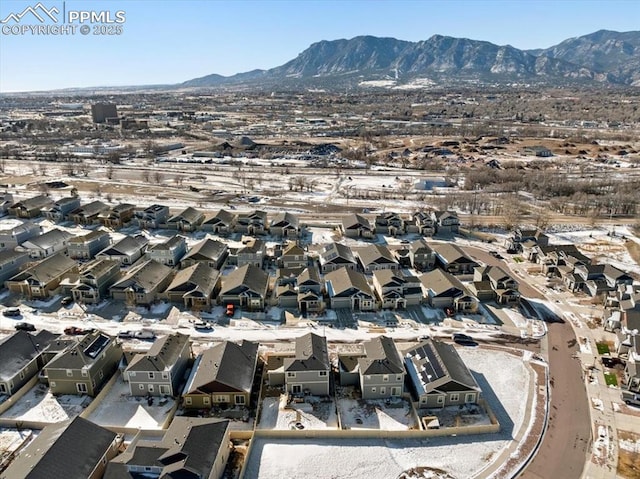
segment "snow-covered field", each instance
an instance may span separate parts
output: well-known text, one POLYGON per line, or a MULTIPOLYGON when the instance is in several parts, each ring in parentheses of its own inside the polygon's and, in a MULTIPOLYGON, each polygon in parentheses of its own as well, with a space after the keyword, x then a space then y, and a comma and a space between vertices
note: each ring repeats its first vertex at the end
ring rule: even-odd
POLYGON ((335 402, 331 401, 322 401, 318 398, 307 398, 306 402, 301 404, 296 404, 292 403, 290 407, 286 407, 286 396, 281 398, 273 397, 268 397, 263 400, 261 416, 258 426, 259 429, 283 429, 288 430, 294 428, 298 422, 304 429, 336 429, 338 425, 335 402))
POLYGON ((340 398, 338 401, 338 408, 342 425, 346 429, 368 429, 391 430, 405 430, 417 427, 414 418, 411 413, 411 406, 405 399, 399 399, 392 401, 388 404, 382 400, 364 400, 358 399, 340 398))
POLYGON ((423 466, 440 470, 452 477, 463 478, 471 477, 497 457, 518 429, 527 426, 526 401, 531 392, 529 385, 530 373, 520 358, 508 353, 471 348, 460 348, 459 352, 485 392, 485 397, 502 425, 502 431, 494 435, 425 438, 420 440, 350 439, 339 440, 295 439, 274 440, 263 438, 256 438, 251 453, 247 460, 245 476, 263 479, 290 477, 301 479, 345 478, 352 479, 384 479, 397 478, 405 471, 423 466))
POLYGON ((128 384, 120 378, 113 385, 98 407, 91 413, 87 419, 102 426, 114 426, 147 429, 160 429, 174 404, 174 399, 162 399, 162 405, 159 398, 154 398, 153 404, 149 405, 145 397, 131 397, 128 384))
POLYGON ((4 413, 1 417, 4 419, 10 419, 51 423, 58 422, 73 418, 80 414, 91 401, 88 396, 66 395, 54 396, 46 385, 38 384, 29 391, 13 406, 4 413))

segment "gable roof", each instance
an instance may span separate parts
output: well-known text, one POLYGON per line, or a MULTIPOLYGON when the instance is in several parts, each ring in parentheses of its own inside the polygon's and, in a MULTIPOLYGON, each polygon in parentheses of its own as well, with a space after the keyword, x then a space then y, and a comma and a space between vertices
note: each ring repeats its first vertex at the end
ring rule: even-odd
POLYGON ((401 374, 405 372, 404 365, 402 360, 393 340, 385 336, 378 336, 364 343, 365 357, 359 358, 358 363, 361 374, 367 375, 380 374, 401 374))
POLYGON ((45 284, 52 280, 57 278, 77 265, 75 261, 67 257, 63 253, 58 253, 43 260, 19 273, 10 279, 13 281, 23 281, 27 279, 32 278, 41 284, 45 284))
POLYGON ((344 229, 352 229, 356 228, 361 227, 371 230, 373 229, 368 219, 358 214, 351 214, 346 216, 342 217, 342 224, 344 229))
POLYGON ((202 212, 192 207, 187 207, 178 214, 170 218, 166 223, 171 223, 181 221, 187 221, 192 223, 201 220, 204 216, 202 212))
POLYGON ((70 215, 81 215, 86 217, 91 216, 97 215, 101 212, 109 209, 109 205, 98 200, 96 200, 81 206, 70 213, 70 215))
POLYGON ((177 362, 184 348, 189 342, 189 336, 179 333, 175 333, 156 339, 148 352, 144 353, 136 354, 127 367, 125 371, 169 371, 177 362))
POLYGON ((362 264, 365 268, 369 265, 374 263, 379 264, 386 264, 393 263, 398 264, 395 258, 387 247, 382 245, 371 244, 358 250, 358 255, 362 264))
POLYGON ((269 276, 265 271, 251 264, 247 264, 233 271, 222 280, 222 287, 220 293, 221 296, 240 286, 244 286, 254 292, 264 295, 267 289, 269 276))
POLYGON ((439 269, 436 269, 419 276, 421 282, 426 289, 430 291, 434 296, 438 296, 452 289, 456 289, 460 291, 464 294, 466 294, 466 288, 456 277, 446 272, 439 269))
POLYGON ((325 275, 325 282, 329 296, 335 296, 354 288, 369 295, 372 295, 372 290, 364 274, 361 273, 348 268, 342 267, 325 275))
POLYGON ((289 225, 296 228, 299 226, 299 221, 298 216, 293 214, 289 212, 278 212, 273 218, 271 222, 271 227, 285 226, 289 225))
POLYGON ((240 345, 229 341, 224 341, 205 351, 198 357, 185 387, 183 394, 222 392, 229 392, 250 393, 253 383, 257 361, 258 344, 244 339, 240 345))
POLYGON ((124 255, 126 256, 131 255, 141 250, 147 243, 146 238, 139 236, 131 237, 133 236, 125 236, 121 240, 98 253, 98 255, 119 256, 124 255))
POLYGON ((227 210, 221 209, 214 215, 208 218, 204 222, 204 224, 216 224, 221 223, 228 226, 232 224, 235 219, 235 215, 227 210))
POLYGON ((42 330, 35 334, 24 331, 17 331, 5 339, 0 344, 0 381, 7 381, 17 374, 21 370, 30 362, 41 354, 51 342, 55 341, 58 336, 46 330, 42 330))
POLYGON ((185 242, 185 238, 179 235, 175 235, 163 242, 159 243, 149 246, 148 251, 169 251, 177 247, 185 242))
POLYGON ((99 357, 100 353, 110 346, 115 339, 98 331, 94 331, 71 343, 71 346, 54 357, 45 367, 45 369, 80 369, 84 366, 92 365, 99 357))
POLYGON ((182 261, 191 260, 197 261, 206 260, 218 260, 223 253, 227 250, 227 246, 225 243, 209 238, 205 238, 193 246, 182 259, 182 261))
POLYGON ((204 263, 197 263, 179 271, 165 291, 169 292, 175 290, 185 291, 185 294, 191 294, 198 292, 206 296, 210 295, 214 289, 220 275, 220 272, 204 263))
POLYGON ((432 243, 432 249, 444 263, 449 264, 457 262, 468 263, 477 263, 472 259, 457 245, 449 243, 432 243))
POLYGON ((137 263, 126 272, 124 277, 110 287, 116 289, 122 289, 131 288, 148 292, 152 291, 168 277, 172 273, 173 269, 165 265, 154 260, 148 260, 141 263, 137 263))
POLYGON ((22 245, 22 247, 29 249, 31 246, 42 249, 47 249, 68 240, 74 236, 66 231, 55 228, 38 236, 36 236, 26 241, 22 245))
POLYGON ((19 454, 2 476, 8 478, 49 479, 54 478, 77 479, 85 479, 89 477, 102 458, 116 440, 117 434, 78 416, 74 419, 46 426, 36 438, 23 450, 19 454))
POLYGON ((109 236, 109 233, 106 231, 97 229, 91 231, 87 234, 73 237, 68 240, 68 243, 73 244, 83 244, 105 236, 109 236))
POLYGON ((322 264, 331 262, 336 264, 343 263, 351 263, 355 265, 356 261, 352 251, 348 246, 338 243, 333 243, 324 247, 324 248, 320 254, 320 260, 322 264))
POLYGON ((295 357, 288 357, 284 359, 284 371, 328 371, 330 368, 326 339, 324 336, 319 336, 313 333, 308 333, 295 339, 295 357))

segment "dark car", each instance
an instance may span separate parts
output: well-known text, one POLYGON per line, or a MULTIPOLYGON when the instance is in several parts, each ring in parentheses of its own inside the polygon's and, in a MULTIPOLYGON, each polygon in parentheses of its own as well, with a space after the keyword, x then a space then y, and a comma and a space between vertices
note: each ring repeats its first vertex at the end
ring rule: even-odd
POLYGON ((74 300, 73 299, 71 296, 65 296, 61 301, 61 305, 66 306, 72 304, 74 300))
POLYGON ((19 308, 15 307, 11 308, 7 308, 1 313, 6 317, 17 317, 21 315, 21 312, 19 308))
POLYGON ((461 345, 472 346, 476 346, 477 342, 471 337, 465 334, 459 333, 455 333, 452 338, 454 342, 461 345))
POLYGON ((36 328, 33 324, 25 322, 20 322, 14 325, 16 330, 30 331, 34 331, 37 329, 36 328))

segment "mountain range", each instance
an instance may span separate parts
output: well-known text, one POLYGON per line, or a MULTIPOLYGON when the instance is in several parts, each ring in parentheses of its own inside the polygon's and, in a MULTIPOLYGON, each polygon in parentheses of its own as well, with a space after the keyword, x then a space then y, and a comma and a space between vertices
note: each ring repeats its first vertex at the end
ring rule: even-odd
POLYGON ((389 38, 366 36, 314 43, 296 57, 283 65, 266 70, 255 70, 226 77, 214 74, 184 82, 178 87, 194 87, 321 88, 370 87, 409 88, 427 85, 466 83, 501 85, 514 84, 536 84, 557 85, 576 84, 640 86, 640 31, 622 32, 601 30, 591 34, 568 39, 550 48, 531 50, 521 50, 509 45, 501 46, 489 42, 435 35, 424 41, 412 42, 389 38))

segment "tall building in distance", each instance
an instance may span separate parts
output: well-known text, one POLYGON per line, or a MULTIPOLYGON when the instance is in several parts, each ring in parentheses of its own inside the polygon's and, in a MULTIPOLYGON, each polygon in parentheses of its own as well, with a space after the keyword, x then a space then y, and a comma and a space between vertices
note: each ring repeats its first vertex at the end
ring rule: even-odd
POLYGON ((112 103, 97 103, 91 105, 91 110, 92 118, 94 123, 105 123, 108 118, 116 118, 118 117, 116 104, 112 103))

